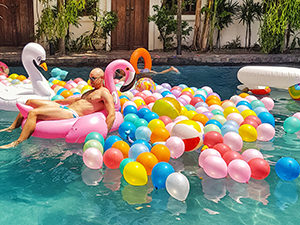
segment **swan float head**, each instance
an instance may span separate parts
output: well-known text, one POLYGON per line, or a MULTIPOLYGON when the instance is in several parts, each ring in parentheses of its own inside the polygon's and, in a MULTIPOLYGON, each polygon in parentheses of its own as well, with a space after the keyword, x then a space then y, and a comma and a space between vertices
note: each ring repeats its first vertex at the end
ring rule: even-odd
POLYGON ((136 80, 136 76, 134 67, 127 61, 122 59, 117 59, 119 60, 115 60, 108 65, 105 70, 105 85, 111 93, 113 97, 115 105, 115 109, 118 110, 120 109, 120 102, 118 96, 117 90, 114 82, 114 78, 116 70, 123 70, 125 73, 125 81, 123 85, 120 89, 121 92, 124 92, 130 89, 134 84, 136 80))

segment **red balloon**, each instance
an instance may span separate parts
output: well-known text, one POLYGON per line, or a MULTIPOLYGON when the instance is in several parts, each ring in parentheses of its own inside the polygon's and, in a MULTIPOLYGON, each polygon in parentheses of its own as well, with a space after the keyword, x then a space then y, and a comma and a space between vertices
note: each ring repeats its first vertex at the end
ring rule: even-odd
POLYGON ((211 131, 207 132, 204 136, 204 140, 203 144, 209 146, 207 147, 211 148, 217 144, 219 143, 223 143, 223 136, 218 132, 214 131, 211 131))
POLYGON ((245 124, 247 124, 251 125, 256 129, 258 126, 258 124, 255 120, 251 119, 246 119, 239 125, 241 126, 245 124))
POLYGON ((251 171, 251 177, 259 180, 264 179, 269 175, 270 171, 270 166, 266 160, 259 158, 253 158, 255 159, 251 159, 248 163, 250 167, 251 171))
POLYGON ((193 94, 192 93, 188 91, 183 91, 185 92, 182 92, 180 96, 185 95, 190 96, 188 97, 193 98, 193 94))
POLYGON ((119 166, 121 162, 124 158, 123 154, 119 149, 113 148, 111 148, 107 150, 104 152, 103 158, 103 161, 106 166, 111 169, 115 169, 119 168, 119 166))
POLYGON ((256 121, 256 122, 259 126, 261 124, 261 120, 256 116, 255 115, 252 115, 248 116, 244 119, 246 120, 250 119, 256 121))
POLYGON ((52 90, 54 90, 54 88, 58 86, 58 84, 53 84, 51 87, 52 90))
POLYGON ((242 159, 241 153, 240 155, 238 152, 234 151, 228 151, 224 154, 223 158, 227 165, 233 160, 236 159, 242 159))
POLYGON ((144 99, 146 100, 144 100, 147 105, 150 103, 157 101, 155 100, 157 99, 153 96, 149 96, 144 99))
POLYGON ((165 126, 173 121, 172 120, 170 117, 166 116, 161 116, 158 118, 162 121, 164 121, 162 122, 166 125, 165 126))
POLYGON ((202 98, 198 97, 193 97, 191 100, 190 104, 194 106, 198 103, 201 102, 203 102, 202 98))
POLYGON ((141 92, 139 92, 135 94, 134 97, 140 97, 144 100, 147 96, 143 93, 141 92))
POLYGON ((183 91, 181 90, 183 89, 178 86, 173 86, 175 87, 172 87, 170 91, 174 90, 175 89, 180 90, 178 91, 183 91))
POLYGON ((214 144, 213 149, 216 149, 221 155, 222 158, 224 155, 227 151, 231 151, 231 148, 227 145, 223 143, 219 143, 215 145, 214 144))
POLYGON ((142 108, 146 108, 149 109, 147 105, 141 105, 136 109, 139 110, 142 108))

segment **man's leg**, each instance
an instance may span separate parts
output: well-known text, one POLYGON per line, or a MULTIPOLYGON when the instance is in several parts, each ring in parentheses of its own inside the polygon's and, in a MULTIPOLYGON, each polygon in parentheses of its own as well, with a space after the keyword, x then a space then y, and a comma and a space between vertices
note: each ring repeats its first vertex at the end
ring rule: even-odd
POLYGON ((14 147, 20 143, 27 139, 31 136, 35 129, 37 120, 53 120, 68 119, 73 118, 73 115, 71 111, 57 107, 41 107, 31 110, 29 113, 21 133, 18 139, 15 141, 7 145, 0 146, 0 149, 4 149, 14 147))
POLYGON ((167 69, 157 73, 162 74, 163 74, 173 71, 177 73, 179 73, 178 69, 172 66, 171 67, 167 69))

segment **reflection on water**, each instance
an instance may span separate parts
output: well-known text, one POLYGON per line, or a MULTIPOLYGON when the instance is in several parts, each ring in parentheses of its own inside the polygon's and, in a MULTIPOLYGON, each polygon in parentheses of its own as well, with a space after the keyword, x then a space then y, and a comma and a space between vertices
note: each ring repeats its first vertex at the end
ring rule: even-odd
POLYGON ((298 190, 297 186, 296 181, 282 181, 280 180, 277 184, 275 190, 274 189, 274 194, 276 198, 277 199, 276 204, 281 210, 285 210, 286 209, 290 206, 295 204, 298 200, 298 190))
POLYGON ((84 170, 83 168, 81 175, 82 180, 86 185, 91 186, 96 186, 100 183, 103 178, 103 171, 101 170, 97 170, 89 169, 88 167, 84 166, 84 170))

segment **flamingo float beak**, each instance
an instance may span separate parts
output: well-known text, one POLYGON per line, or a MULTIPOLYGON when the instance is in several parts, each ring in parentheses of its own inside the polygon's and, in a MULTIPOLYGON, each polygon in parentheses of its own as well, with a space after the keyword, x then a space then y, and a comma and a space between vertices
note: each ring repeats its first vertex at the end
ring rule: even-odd
POLYGON ((132 88, 135 83, 136 79, 136 75, 135 71, 131 72, 132 71, 129 71, 129 75, 126 80, 122 87, 120 89, 121 92, 124 92, 132 88))
POLYGON ((46 71, 48 70, 46 62, 43 62, 43 60, 39 66, 43 68, 45 72, 46 71))

